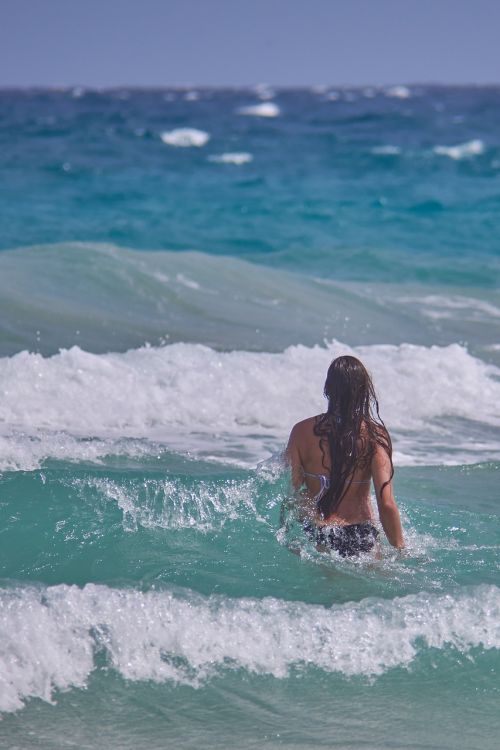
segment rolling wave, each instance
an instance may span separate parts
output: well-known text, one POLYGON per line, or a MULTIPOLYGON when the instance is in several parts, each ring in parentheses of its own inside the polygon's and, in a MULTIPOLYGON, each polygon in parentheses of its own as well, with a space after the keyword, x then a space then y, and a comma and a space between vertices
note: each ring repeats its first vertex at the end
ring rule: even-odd
POLYGON ((100 653, 106 664, 130 681, 174 682, 196 687, 223 670, 242 669, 250 673, 286 678, 293 667, 315 667, 327 672, 338 672, 346 676, 377 676, 396 668, 408 668, 425 650, 466 654, 473 649, 490 650, 500 648, 500 590, 495 586, 480 586, 462 589, 454 594, 417 594, 391 600, 377 599, 326 607, 276 599, 232 599, 214 596, 206 598, 191 591, 141 591, 88 584, 82 589, 75 586, 21 587, 1 590, 0 691, 0 711, 9 712, 22 708, 26 699, 36 697, 51 702, 54 691, 85 687, 100 653))
MULTIPOLYGON (((266 267, 239 259, 192 252, 150 252, 129 250, 113 245, 71 243, 22 248, 0 253, 0 355, 10 355, 25 349, 48 355, 74 345, 98 353, 176 342, 203 343, 217 349, 247 349, 261 351, 279 351, 292 344, 312 345, 334 337, 355 344, 387 343, 448 344, 465 338, 479 345, 498 344, 499 295, 495 290, 467 291, 435 286, 434 293, 416 285, 365 284, 328 279, 322 274, 316 277, 309 264, 306 275, 266 267), (443 317, 446 300, 450 301, 443 317)), ((403 273, 402 267, 393 261, 389 265, 382 252, 377 258, 360 252, 364 263, 403 273)))

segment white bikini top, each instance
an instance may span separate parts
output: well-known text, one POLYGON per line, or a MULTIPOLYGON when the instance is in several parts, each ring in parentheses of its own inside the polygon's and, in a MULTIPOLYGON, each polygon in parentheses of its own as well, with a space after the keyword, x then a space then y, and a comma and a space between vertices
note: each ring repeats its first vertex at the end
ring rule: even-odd
MULTIPOLYGON (((303 475, 319 479, 320 483, 320 489, 313 499, 317 503, 319 502, 330 487, 330 477, 327 475, 307 472, 302 468, 303 475)), ((370 484, 371 479, 367 480, 360 480, 352 481, 352 484, 370 484)))

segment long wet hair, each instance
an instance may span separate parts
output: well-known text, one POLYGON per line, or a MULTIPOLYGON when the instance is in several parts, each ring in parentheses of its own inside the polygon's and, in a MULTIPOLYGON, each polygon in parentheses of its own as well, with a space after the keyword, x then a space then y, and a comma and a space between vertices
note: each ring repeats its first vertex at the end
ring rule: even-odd
POLYGON ((391 464, 391 478, 382 485, 381 492, 389 484, 394 474, 391 439, 380 416, 378 402, 370 375, 362 363, 354 356, 340 356, 332 361, 328 371, 323 393, 328 400, 327 412, 317 417, 313 433, 320 438, 320 446, 323 456, 322 461, 325 468, 330 468, 330 486, 317 505, 323 518, 328 518, 336 511, 351 485, 356 469, 368 468, 378 445, 386 451, 391 464))

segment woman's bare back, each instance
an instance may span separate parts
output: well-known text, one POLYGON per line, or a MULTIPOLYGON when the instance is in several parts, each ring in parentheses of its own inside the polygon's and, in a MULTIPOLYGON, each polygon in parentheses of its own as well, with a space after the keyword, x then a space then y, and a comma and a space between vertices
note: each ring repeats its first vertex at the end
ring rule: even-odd
POLYGON ((329 457, 321 449, 319 436, 315 434, 314 427, 320 416, 316 416, 304 420, 296 424, 291 433, 288 451, 291 459, 293 483, 296 489, 305 485, 307 489, 307 493, 304 497, 306 507, 317 525, 336 524, 342 525, 349 524, 358 524, 373 520, 373 516, 370 501, 371 471, 370 466, 363 470, 356 469, 351 483, 334 514, 326 518, 321 518, 318 512, 315 499, 322 488, 321 475, 329 478, 330 472, 329 457))

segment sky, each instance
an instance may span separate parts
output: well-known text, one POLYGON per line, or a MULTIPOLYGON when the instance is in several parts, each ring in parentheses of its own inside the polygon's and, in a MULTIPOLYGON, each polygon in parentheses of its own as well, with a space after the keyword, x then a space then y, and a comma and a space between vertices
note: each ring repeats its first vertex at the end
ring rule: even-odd
POLYGON ((260 83, 279 85, 345 85, 415 83, 500 83, 500 0, 0 0, 0 86, 88 86, 249 85, 260 83))

